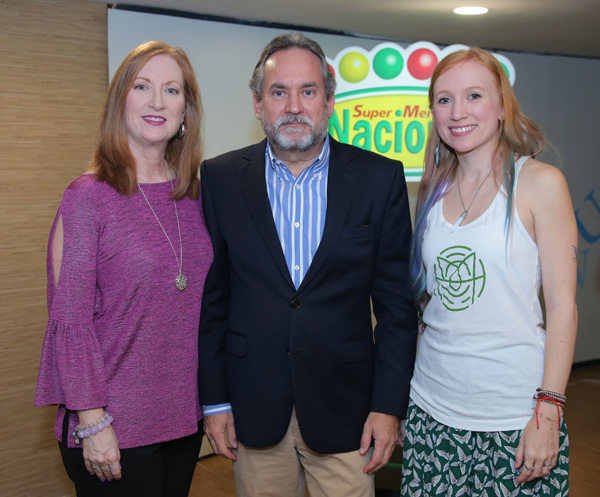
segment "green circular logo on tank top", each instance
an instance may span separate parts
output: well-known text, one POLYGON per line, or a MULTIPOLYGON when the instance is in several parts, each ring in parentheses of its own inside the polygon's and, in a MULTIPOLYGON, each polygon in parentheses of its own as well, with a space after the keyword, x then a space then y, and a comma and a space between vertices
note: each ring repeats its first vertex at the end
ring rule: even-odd
POLYGON ((432 295, 438 295, 446 308, 451 311, 462 311, 468 309, 483 292, 486 282, 486 274, 483 262, 477 258, 476 252, 465 246, 454 246, 446 249, 441 252, 434 267, 434 274, 438 284, 432 295))

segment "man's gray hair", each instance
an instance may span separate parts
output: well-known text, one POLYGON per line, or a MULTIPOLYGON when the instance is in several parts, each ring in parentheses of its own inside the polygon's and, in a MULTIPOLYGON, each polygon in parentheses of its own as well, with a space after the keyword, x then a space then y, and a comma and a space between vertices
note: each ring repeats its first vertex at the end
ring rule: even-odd
POLYGON ((265 71, 265 65, 269 57, 278 51, 294 48, 298 48, 306 50, 312 53, 318 57, 321 63, 322 76, 324 82, 326 99, 328 100, 334 96, 336 85, 335 78, 328 65, 325 54, 318 43, 300 33, 286 33, 276 37, 270 41, 264 49, 258 62, 255 67, 249 86, 253 93, 260 102, 262 99, 262 87, 265 71))

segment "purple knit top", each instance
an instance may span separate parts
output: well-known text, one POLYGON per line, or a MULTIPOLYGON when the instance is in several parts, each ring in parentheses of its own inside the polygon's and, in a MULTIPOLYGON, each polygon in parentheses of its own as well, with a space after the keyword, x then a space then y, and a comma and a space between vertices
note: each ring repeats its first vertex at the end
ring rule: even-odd
MULTIPOLYGON (((62 440, 62 424, 66 409, 73 411, 104 407, 114 418, 113 426, 121 448, 131 448, 184 437, 197 431, 197 422, 202 416, 197 393, 198 345, 197 339, 202 295, 205 279, 213 258, 212 247, 201 210, 201 201, 185 198, 177 203, 183 250, 183 273, 188 279, 187 289, 180 291, 174 285, 179 272, 173 250, 140 191, 130 196, 120 194, 107 184, 95 181, 92 175, 82 175, 73 182, 65 192, 50 234, 48 253, 48 283, 47 292, 49 316, 43 347, 35 401, 36 405, 59 405, 55 426, 57 440, 62 440), (51 248, 56 225, 60 215, 63 221, 64 240, 59 282, 55 288, 51 248)), ((170 198, 171 182, 140 185, 167 233, 179 259, 180 247, 174 204, 170 198)), ((78 423, 77 414, 72 412, 69 422, 69 434, 78 423)), ((68 445, 75 448, 74 438, 69 435, 68 445)))

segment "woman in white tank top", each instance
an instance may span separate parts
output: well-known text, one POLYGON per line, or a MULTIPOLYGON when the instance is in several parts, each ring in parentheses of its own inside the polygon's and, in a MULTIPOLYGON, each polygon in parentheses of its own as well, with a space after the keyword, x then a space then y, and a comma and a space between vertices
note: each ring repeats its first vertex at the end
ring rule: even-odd
POLYGON ((404 446, 402 496, 462 495, 477 496, 568 496, 568 436, 562 417, 566 386, 572 362, 577 325, 576 292, 577 229, 569 192, 563 175, 554 167, 531 158, 544 148, 544 138, 538 127, 521 113, 504 69, 492 54, 475 48, 454 52, 441 61, 432 75, 429 97, 434 120, 429 139, 424 176, 420 186, 412 253, 412 271, 415 296, 423 311, 423 332, 416 360, 404 446), (539 293, 543 286, 547 321, 544 329, 539 293))

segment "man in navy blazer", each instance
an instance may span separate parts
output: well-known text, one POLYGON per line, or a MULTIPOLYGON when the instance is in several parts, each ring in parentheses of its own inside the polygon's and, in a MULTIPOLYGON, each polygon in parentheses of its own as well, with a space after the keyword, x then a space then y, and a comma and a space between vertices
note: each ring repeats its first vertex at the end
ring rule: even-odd
POLYGON ((402 163, 338 142, 326 133, 334 104, 335 81, 319 44, 297 33, 278 36, 265 47, 251 80, 255 116, 261 121, 267 140, 204 162, 201 171, 204 212, 214 249, 214 262, 205 284, 199 338, 199 398, 205 409, 204 429, 215 452, 233 460, 238 496, 304 496, 305 483, 312 496, 373 496, 373 473, 387 463, 399 436, 399 419, 406 414, 416 344, 417 318, 409 297, 408 260, 411 224, 402 163), (373 331, 370 303, 377 321, 373 331))

